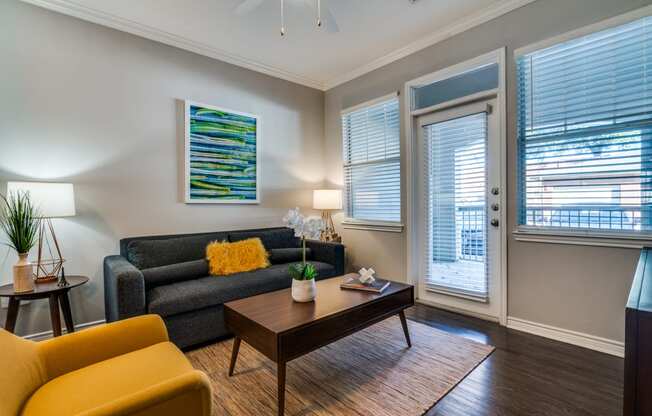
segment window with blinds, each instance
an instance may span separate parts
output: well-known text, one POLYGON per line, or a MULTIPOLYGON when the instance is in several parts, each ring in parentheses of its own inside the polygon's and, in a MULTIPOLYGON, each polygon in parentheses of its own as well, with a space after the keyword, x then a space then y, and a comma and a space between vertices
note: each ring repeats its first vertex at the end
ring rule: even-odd
POLYGON ((394 97, 343 113, 342 118, 344 174, 346 194, 346 211, 349 218, 357 220, 397 222, 401 222, 400 177, 400 137, 399 104, 398 97, 394 97))
POLYGON ((517 58, 518 84, 520 188, 519 221, 522 225, 538 227, 629 232, 651 232, 652 176, 652 17, 647 17, 636 21, 552 46, 517 58))
POLYGON ((487 276, 487 232, 485 199, 487 176, 486 168, 487 150, 487 114, 483 112, 425 126, 423 154, 425 158, 424 181, 426 188, 425 206, 428 234, 425 262, 427 288, 439 289, 485 299, 488 293, 487 276))

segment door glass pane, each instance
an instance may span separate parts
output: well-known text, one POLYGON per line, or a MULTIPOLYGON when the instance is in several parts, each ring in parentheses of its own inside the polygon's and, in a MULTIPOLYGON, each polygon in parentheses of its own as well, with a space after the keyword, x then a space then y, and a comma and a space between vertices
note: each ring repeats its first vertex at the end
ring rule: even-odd
POLYGON ((432 289, 449 291, 486 299, 488 290, 486 190, 487 176, 486 166, 487 156, 487 116, 485 112, 432 124, 424 127, 426 171, 426 208, 428 227, 426 257, 426 286, 432 289))

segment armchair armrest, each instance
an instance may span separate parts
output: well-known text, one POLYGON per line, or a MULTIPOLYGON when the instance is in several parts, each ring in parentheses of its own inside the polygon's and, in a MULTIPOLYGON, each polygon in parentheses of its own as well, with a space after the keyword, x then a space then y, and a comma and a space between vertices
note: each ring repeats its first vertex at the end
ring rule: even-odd
POLYGON ((45 366, 47 377, 51 379, 83 367, 156 344, 162 342, 168 341, 167 330, 161 318, 157 315, 146 315, 99 326, 37 343, 39 354, 45 366))
POLYGON ((313 260, 324 262, 334 266, 336 270, 337 275, 343 275, 345 267, 345 254, 344 245, 340 243, 326 242, 314 240, 306 240, 306 247, 310 248, 312 252, 313 260))
POLYGON ((160 405, 165 405, 165 414, 177 414, 210 416, 212 403, 210 382, 206 375, 200 371, 194 370, 180 376, 160 383, 83 413, 79 416, 125 416, 143 412, 150 409, 152 414, 160 414, 156 407, 160 405))
POLYGON ((145 284, 142 272, 127 260, 124 256, 113 255, 105 257, 104 262, 104 278, 105 314, 107 322, 111 322, 121 319, 146 314, 145 284))

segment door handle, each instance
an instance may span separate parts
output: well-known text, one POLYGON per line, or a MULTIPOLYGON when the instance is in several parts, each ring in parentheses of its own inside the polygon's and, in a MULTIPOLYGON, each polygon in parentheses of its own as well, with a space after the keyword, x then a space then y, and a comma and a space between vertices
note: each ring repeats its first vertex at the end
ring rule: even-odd
POLYGON ((499 220, 495 218, 492 218, 490 222, 491 225, 495 227, 498 227, 499 225, 499 220))

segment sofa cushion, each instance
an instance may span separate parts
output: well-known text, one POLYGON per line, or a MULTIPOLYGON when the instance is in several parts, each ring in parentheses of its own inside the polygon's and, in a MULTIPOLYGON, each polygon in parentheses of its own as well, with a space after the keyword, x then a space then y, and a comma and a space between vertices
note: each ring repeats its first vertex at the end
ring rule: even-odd
POLYGON ((128 397, 180 376, 194 371, 192 366, 179 349, 169 342, 162 342, 155 345, 88 366, 56 378, 45 384, 32 395, 21 414, 25 416, 38 415, 61 416, 84 414, 114 401, 128 397))
MULTIPOLYGON (((249 272, 235 274, 227 277, 219 277, 209 276, 194 280, 190 280, 153 288, 148 293, 148 312, 158 314, 164 317, 225 303, 230 301, 290 287, 291 279, 288 273, 286 264, 277 264, 267 268, 249 272)), ((318 262, 311 262, 317 269, 320 279, 335 276, 335 268, 329 264, 318 262)))
POLYGON ((266 229, 245 231, 229 232, 229 241, 234 242, 256 237, 260 238, 267 251, 268 250, 282 248, 294 248, 299 247, 299 239, 294 236, 294 230, 287 228, 276 228, 272 229, 266 229))
POLYGON ((128 243, 126 256, 129 261, 140 269, 144 269, 178 263, 186 262, 205 258, 205 251, 206 247, 210 242, 218 240, 220 241, 228 238, 228 234, 224 233, 213 233, 161 239, 151 239, 133 240, 128 243))
POLYGON ((143 269, 142 273, 144 277, 146 288, 150 288, 154 287, 191 279, 196 279, 208 275, 208 262, 204 259, 190 261, 143 269))
MULTIPOLYGON (((272 264, 284 264, 288 263, 299 262, 303 260, 303 250, 300 248, 278 248, 269 250, 269 259, 272 264)), ((311 259, 312 253, 311 249, 307 247, 306 252, 306 259, 311 259)))

